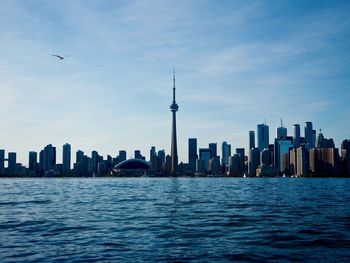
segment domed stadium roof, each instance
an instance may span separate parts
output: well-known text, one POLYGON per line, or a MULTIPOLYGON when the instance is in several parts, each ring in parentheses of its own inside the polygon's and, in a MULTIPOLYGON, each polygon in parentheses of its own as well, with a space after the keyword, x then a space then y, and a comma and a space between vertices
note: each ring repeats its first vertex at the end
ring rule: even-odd
POLYGON ((150 169, 150 164, 147 162, 141 159, 128 159, 130 160, 126 160, 116 165, 113 170, 115 171, 128 170, 146 170, 146 171, 150 169))

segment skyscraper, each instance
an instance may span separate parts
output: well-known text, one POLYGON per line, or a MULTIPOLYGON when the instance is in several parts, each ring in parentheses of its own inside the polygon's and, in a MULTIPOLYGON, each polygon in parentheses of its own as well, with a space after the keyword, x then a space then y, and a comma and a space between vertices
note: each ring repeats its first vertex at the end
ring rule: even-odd
POLYGON ((56 147, 54 147, 50 144, 46 146, 45 147, 40 153, 40 159, 41 169, 45 174, 45 172, 53 169, 55 164, 56 164, 56 147))
POLYGON ((281 119, 281 126, 277 128, 277 139, 283 138, 287 137, 287 127, 286 129, 283 125, 282 117, 281 119))
POLYGON ((36 171, 37 165, 37 152, 33 151, 30 151, 29 154, 29 160, 28 167, 30 171, 36 171))
POLYGON ((249 131, 249 150, 253 148, 255 148, 255 132, 253 131, 249 131))
POLYGON ((76 152, 76 163, 81 163, 83 161, 84 153, 83 151, 79 150, 76 152))
POLYGON ((63 145, 63 156, 62 160, 63 168, 63 173, 70 171, 71 167, 71 145, 67 143, 63 145))
POLYGON ((274 151, 275 165, 281 173, 285 172, 285 171, 290 168, 285 163, 286 156, 288 156, 288 164, 289 162, 289 154, 290 150, 293 146, 293 138, 289 136, 285 137, 287 138, 275 139, 274 151))
POLYGON ((248 161, 248 172, 249 176, 256 176, 256 170, 260 164, 260 152, 258 148, 253 148, 249 150, 248 161))
POLYGON ((260 124, 258 125, 257 126, 257 134, 258 148, 260 152, 264 149, 267 148, 268 148, 269 142, 269 126, 265 124, 260 124))
POLYGON ((171 173, 174 177, 176 174, 176 170, 178 163, 177 143, 176 126, 176 113, 178 110, 178 106, 175 99, 175 71, 174 69, 173 76, 173 100, 171 105, 170 106, 170 110, 172 113, 172 125, 171 144, 171 173))
POLYGON ((212 151, 212 156, 213 158, 217 157, 217 143, 209 143, 209 149, 213 150, 212 151))
POLYGON ((296 150, 300 145, 300 125, 298 124, 294 124, 293 127, 293 145, 296 150))
POLYGON ((231 146, 229 143, 228 145, 226 141, 225 140, 222 144, 222 165, 224 166, 228 165, 228 159, 230 155, 231 157, 231 146))
POLYGON ((7 170, 9 175, 15 175, 16 169, 16 153, 14 152, 9 152, 8 155, 8 170, 7 170))
POLYGON ((3 173, 4 173, 4 168, 5 154, 5 150, 1 149, 0 150, 0 174, 3 173))
POLYGON ((194 172, 196 169, 196 160, 198 159, 197 150, 197 139, 195 138, 189 138, 188 141, 188 157, 189 169, 194 172))
POLYGON ((310 148, 314 148, 315 146, 315 136, 316 138, 315 131, 314 132, 313 127, 312 122, 305 122, 305 126, 304 130, 305 134, 305 142, 309 149, 310 148))
POLYGON ((211 149, 207 148, 200 148, 199 151, 199 159, 204 160, 204 166, 206 171, 209 171, 209 160, 212 159, 212 153, 211 149))

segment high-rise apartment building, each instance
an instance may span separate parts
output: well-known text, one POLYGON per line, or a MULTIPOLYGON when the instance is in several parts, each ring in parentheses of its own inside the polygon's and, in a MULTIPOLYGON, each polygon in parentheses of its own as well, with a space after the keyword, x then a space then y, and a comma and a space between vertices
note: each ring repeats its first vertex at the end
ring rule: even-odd
POLYGON ((29 171, 33 171, 32 172, 37 170, 37 152, 33 151, 30 151, 29 154, 29 160, 28 165, 29 171))
POLYGON ((70 171, 71 167, 71 145, 67 143, 63 145, 63 150, 62 165, 63 173, 70 171))

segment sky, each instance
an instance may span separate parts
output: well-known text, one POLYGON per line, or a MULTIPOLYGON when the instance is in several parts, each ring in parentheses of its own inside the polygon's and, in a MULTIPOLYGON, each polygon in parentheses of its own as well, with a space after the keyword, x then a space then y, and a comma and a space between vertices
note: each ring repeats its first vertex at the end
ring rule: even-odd
POLYGON ((75 162, 75 151, 80 149, 90 156, 92 150, 97 150, 104 158, 108 154, 115 157, 119 150, 126 150, 129 158, 139 148, 148 159, 151 145, 170 153, 171 122, 172 78, 173 67, 176 67, 177 117, 179 161, 187 162, 187 142, 190 137, 198 138, 198 147, 204 148, 216 141, 220 154, 222 141, 226 141, 234 147, 248 147, 248 130, 256 130, 257 124, 266 122, 270 129, 270 143, 272 143, 281 120, 292 136, 292 124, 299 123, 303 129, 305 121, 312 121, 316 130, 322 129, 325 138, 333 138, 338 148, 343 139, 350 139, 350 1, 204 1, 198 0, 146 1, 34 0, 1 0, 0 9, 0 148, 18 153, 18 161, 28 165, 28 151, 39 151, 49 143, 57 147, 58 162, 62 161, 62 144, 70 142, 75 162), (61 61, 51 54, 71 55, 61 61))

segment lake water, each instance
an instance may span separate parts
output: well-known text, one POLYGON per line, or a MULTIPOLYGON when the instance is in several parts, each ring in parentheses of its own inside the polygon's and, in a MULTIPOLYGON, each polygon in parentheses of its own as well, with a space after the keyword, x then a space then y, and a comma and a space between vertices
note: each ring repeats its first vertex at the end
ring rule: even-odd
POLYGON ((148 178, 54 179, 0 179, 0 262, 26 262, 30 261, 53 262, 84 262, 99 261, 114 262, 184 261, 189 260, 205 262, 224 261, 321 261, 344 262, 350 260, 350 179, 300 179, 282 178, 276 179, 226 178, 148 178))

